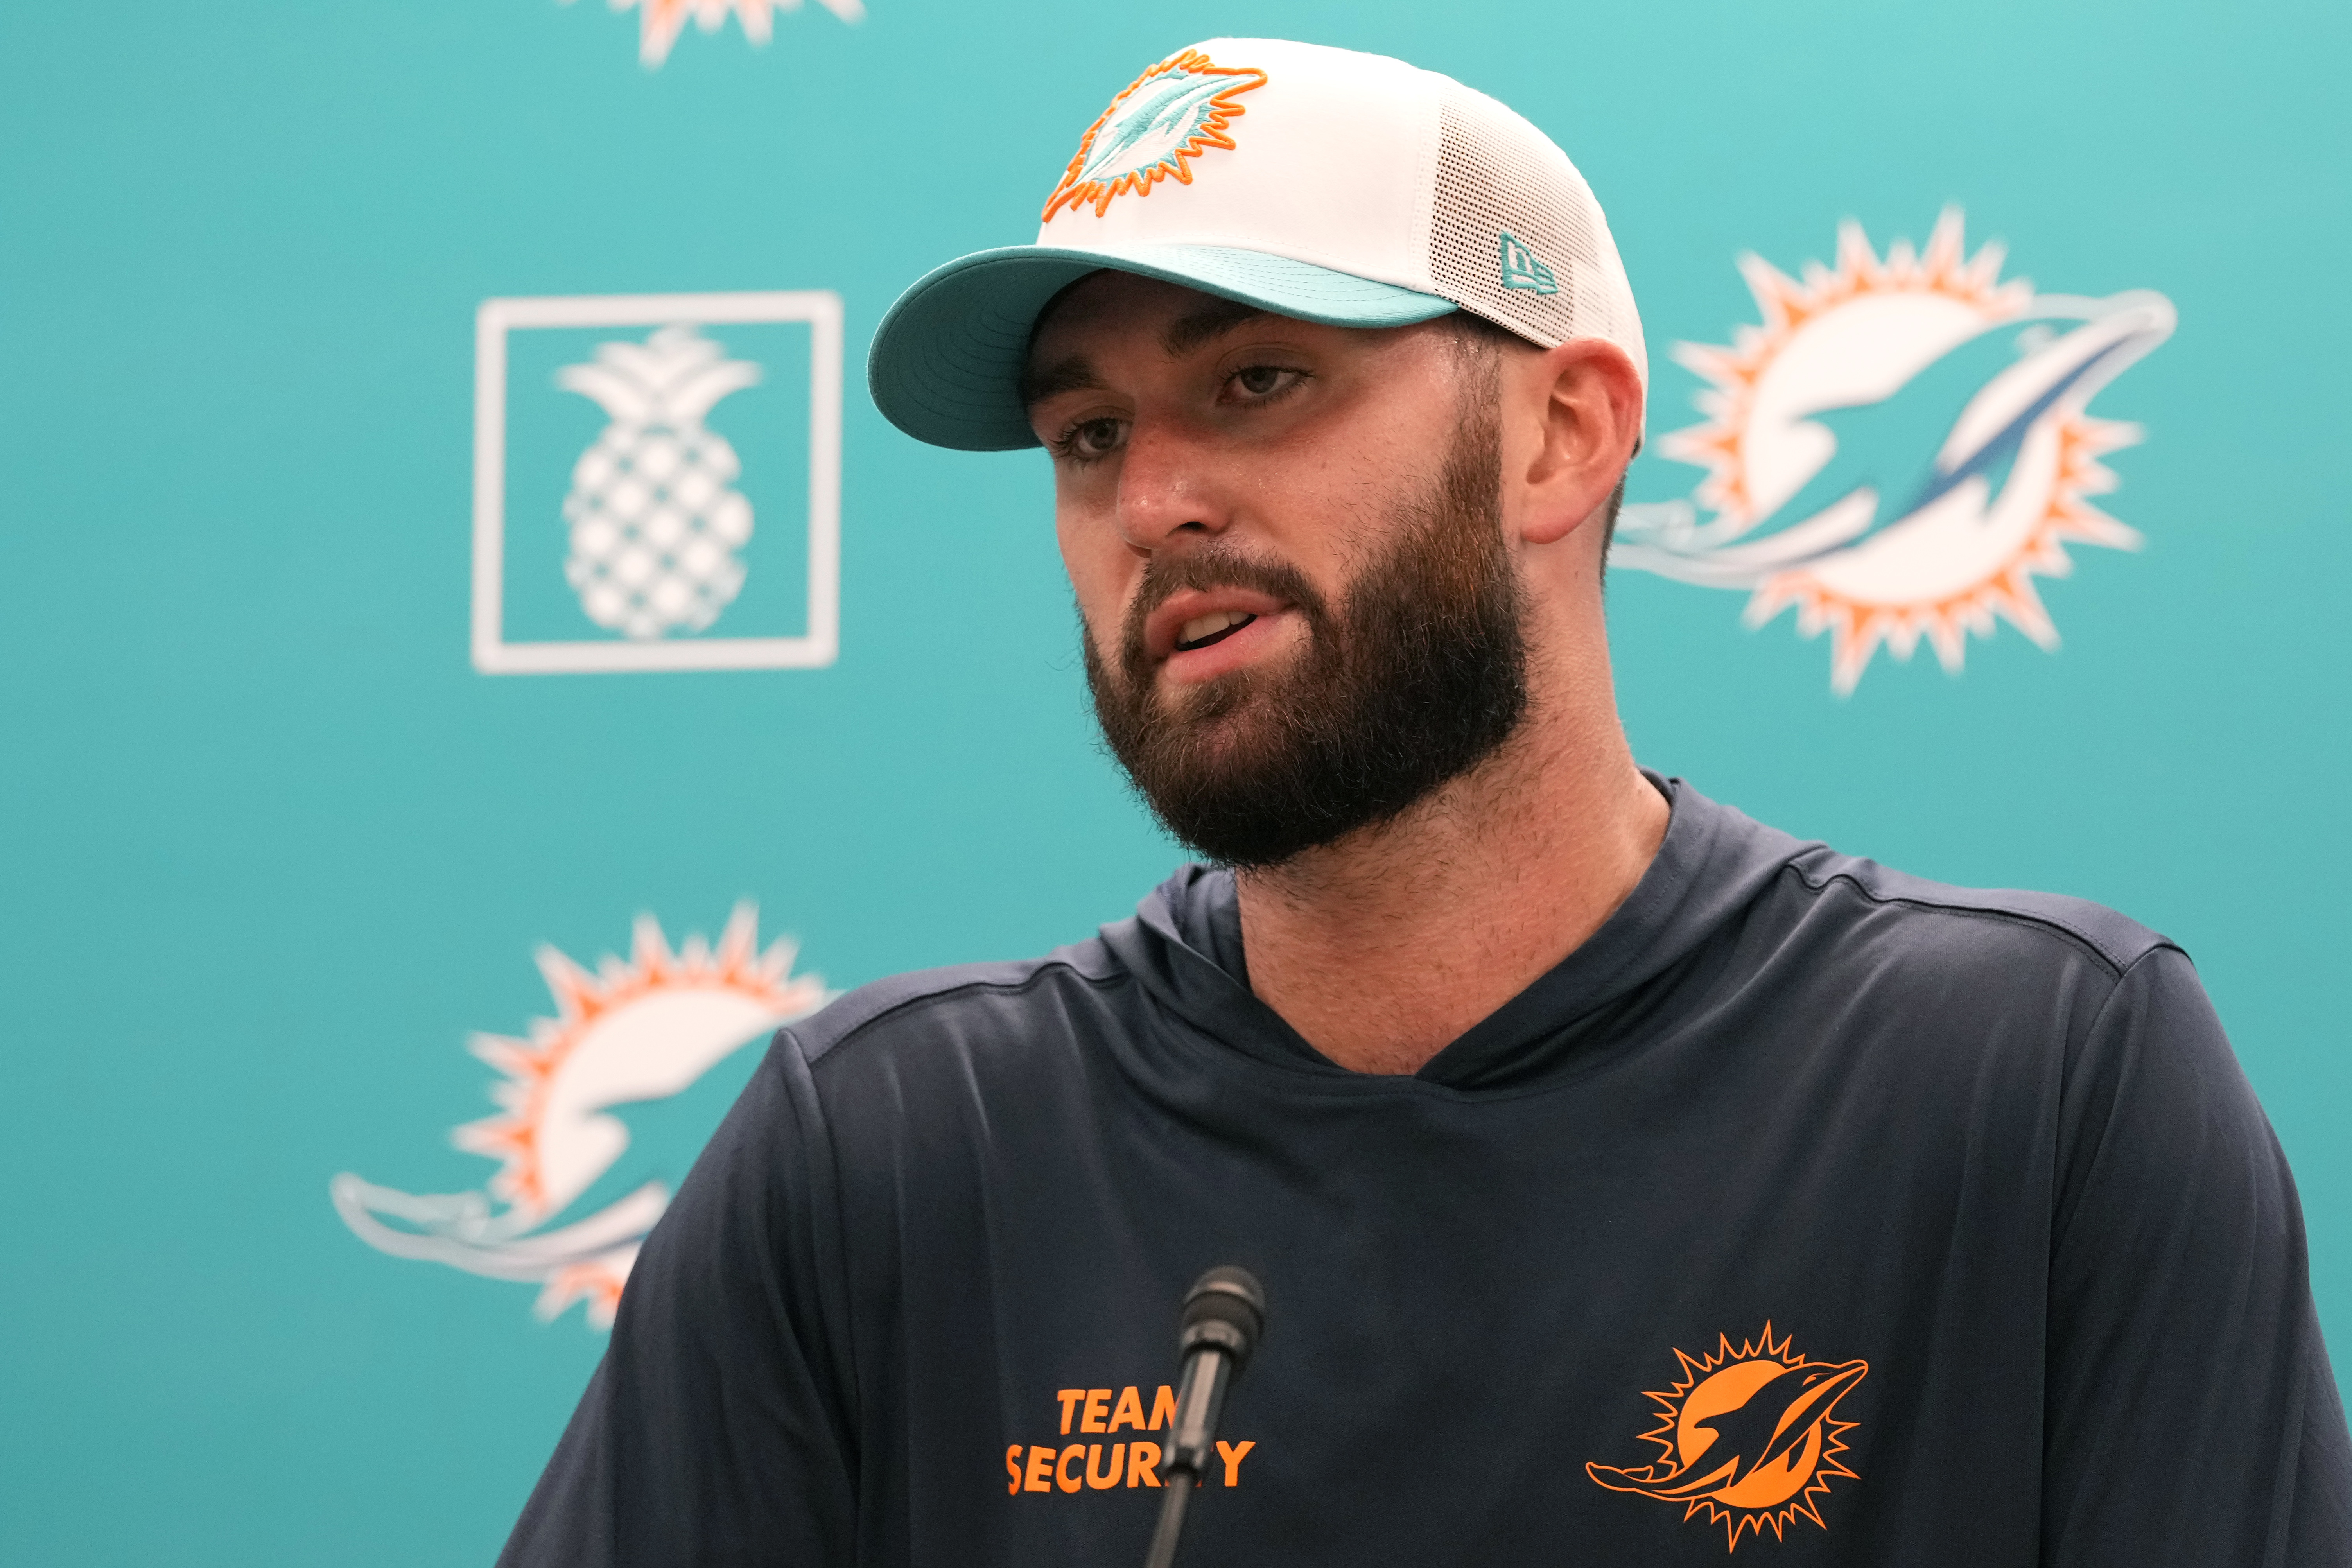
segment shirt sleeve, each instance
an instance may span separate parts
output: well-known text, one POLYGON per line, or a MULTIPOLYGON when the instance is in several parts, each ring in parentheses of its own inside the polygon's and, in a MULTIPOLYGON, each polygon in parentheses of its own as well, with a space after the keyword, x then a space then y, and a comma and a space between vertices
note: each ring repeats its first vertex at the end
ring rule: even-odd
POLYGON ((788 1032, 779 1037, 647 1239, 628 1279, 606 1353, 499 1561, 501 1568, 740 1568, 847 1563, 853 1559, 855 1490, 843 1373, 825 1350, 823 1255, 828 1239, 821 1221, 829 1158, 804 1058, 788 1032))
POLYGON ((2300 1205, 2283 1153, 2185 955, 2168 947, 2153 950, 2126 972, 2073 1057, 2062 1094, 2048 1325, 2042 1562, 2056 1566, 2273 1564, 2283 1568, 2352 1563, 2352 1446, 2311 1299, 2300 1205))

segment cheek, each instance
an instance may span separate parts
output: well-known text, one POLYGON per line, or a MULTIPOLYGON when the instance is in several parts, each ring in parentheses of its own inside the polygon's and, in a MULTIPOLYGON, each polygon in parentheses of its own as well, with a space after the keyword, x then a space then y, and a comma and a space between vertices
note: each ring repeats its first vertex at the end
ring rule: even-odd
POLYGON ((1391 450, 1366 455, 1353 463, 1305 464, 1276 483, 1262 486, 1252 498, 1255 527, 1249 545, 1263 544, 1264 552, 1297 570, 1328 601, 1335 604, 1365 561, 1380 554, 1393 527, 1400 500, 1417 493, 1415 479, 1391 450))
POLYGON ((1116 531, 1081 514, 1074 518, 1066 509, 1057 515, 1056 531, 1062 559, 1079 608, 1098 649, 1108 655, 1116 651, 1127 605, 1145 562, 1122 542, 1116 531))

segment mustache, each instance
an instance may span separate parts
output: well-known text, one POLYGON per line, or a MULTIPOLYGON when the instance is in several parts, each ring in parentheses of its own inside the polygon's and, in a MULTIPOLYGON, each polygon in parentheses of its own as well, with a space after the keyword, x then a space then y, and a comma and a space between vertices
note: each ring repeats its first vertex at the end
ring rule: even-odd
POLYGON ((1263 594, 1296 605, 1315 635, 1326 634, 1329 626, 1328 609, 1322 596, 1296 567, 1280 561, 1259 558, 1221 543, 1175 554, 1155 552, 1143 571, 1122 627, 1119 655, 1120 670, 1130 682, 1147 679, 1150 673, 1145 625, 1153 612, 1179 592, 1236 588, 1263 594))

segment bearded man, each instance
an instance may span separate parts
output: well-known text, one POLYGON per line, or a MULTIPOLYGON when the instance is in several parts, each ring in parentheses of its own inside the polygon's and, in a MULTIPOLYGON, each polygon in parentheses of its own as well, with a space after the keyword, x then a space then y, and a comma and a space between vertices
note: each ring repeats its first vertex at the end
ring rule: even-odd
POLYGON ((2309 1296, 2300 1212, 2281 1152, 2181 951, 2116 914, 2064 898, 1943 888, 1780 835, 1634 763, 1614 710, 1601 598, 1608 529, 1644 422, 1645 358, 1632 295, 1601 212, 1564 153, 1503 105, 1401 62, 1291 43, 1218 39, 1155 65, 1103 113, 1049 199, 1038 244, 968 256, 918 282, 878 331, 870 377, 883 413, 918 438, 977 451, 1043 445, 1102 731, 1150 809, 1200 854, 1122 922, 1043 959, 907 976, 868 987, 785 1030, 637 1261, 607 1355, 507 1551, 509 1564, 1102 1564, 1140 1559, 1166 1474, 1172 1303, 1206 1266, 1236 1262, 1265 1281, 1274 1322, 1228 1406, 1186 1560, 1394 1564, 1713 1562, 1733 1547, 1817 1564, 2335 1564, 2352 1560, 2352 1451, 2309 1296))

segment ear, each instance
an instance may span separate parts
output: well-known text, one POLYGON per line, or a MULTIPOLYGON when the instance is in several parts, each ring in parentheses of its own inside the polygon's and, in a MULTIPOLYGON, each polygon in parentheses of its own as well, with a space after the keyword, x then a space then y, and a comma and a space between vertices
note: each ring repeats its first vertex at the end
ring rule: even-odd
POLYGON ((1523 487, 1517 532, 1529 544, 1557 543, 1601 511, 1639 446, 1644 399, 1640 378, 1623 350, 1600 340, 1580 339, 1507 363, 1507 418, 1523 432, 1521 443, 1506 443, 1507 463, 1517 461, 1523 487))

